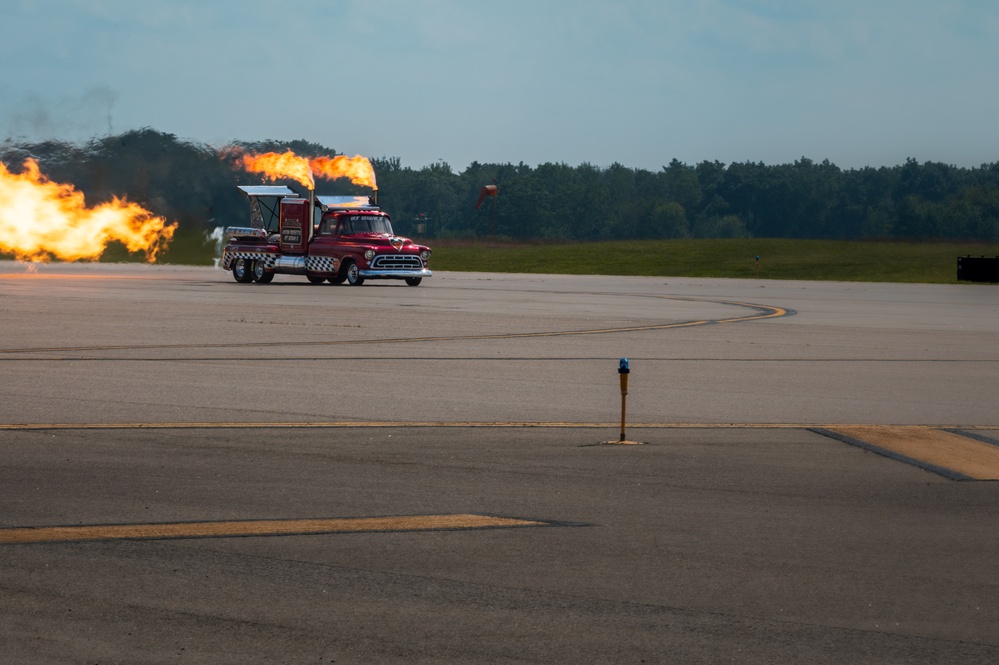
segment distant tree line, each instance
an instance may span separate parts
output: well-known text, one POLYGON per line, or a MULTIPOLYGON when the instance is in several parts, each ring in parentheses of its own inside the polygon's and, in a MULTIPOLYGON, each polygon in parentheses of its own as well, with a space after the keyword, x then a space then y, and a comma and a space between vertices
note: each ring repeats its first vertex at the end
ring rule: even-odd
MULTIPOLYGON (((898 166, 844 170, 827 161, 817 163, 804 157, 790 164, 700 162, 692 166, 673 159, 656 172, 615 163, 607 167, 546 163, 539 166, 473 163, 459 174, 443 161, 414 170, 393 157, 372 159, 379 184, 379 203, 392 216, 397 233, 432 238, 489 238, 578 240, 708 237, 742 237, 999 241, 999 162, 968 168, 911 159, 898 166), (473 210, 482 186, 497 184, 499 195, 473 210)), ((234 185, 262 183, 260 177, 241 172, 231 150, 222 150, 147 128, 78 144, 52 141, 30 143, 7 140, 0 144, 0 159, 14 172, 27 157, 34 157, 50 180, 75 184, 93 205, 117 196, 134 201, 180 225, 180 233, 206 233, 219 226, 244 225, 249 209, 234 185)), ((302 140, 242 142, 235 145, 251 152, 292 150, 305 157, 337 154, 334 149, 302 140)), ((317 183, 319 193, 344 194, 370 193, 343 180, 317 183)))

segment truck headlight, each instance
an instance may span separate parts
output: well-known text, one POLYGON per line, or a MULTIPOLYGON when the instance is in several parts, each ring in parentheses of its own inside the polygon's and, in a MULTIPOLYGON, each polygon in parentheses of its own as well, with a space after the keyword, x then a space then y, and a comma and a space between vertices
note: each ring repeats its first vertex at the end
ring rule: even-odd
POLYGON ((371 249, 367 249, 364 254, 364 258, 368 261, 371 261, 375 256, 376 252, 371 249))
POLYGON ((431 253, 430 250, 425 249, 420 252, 420 256, 423 261, 425 262, 428 260, 431 253))

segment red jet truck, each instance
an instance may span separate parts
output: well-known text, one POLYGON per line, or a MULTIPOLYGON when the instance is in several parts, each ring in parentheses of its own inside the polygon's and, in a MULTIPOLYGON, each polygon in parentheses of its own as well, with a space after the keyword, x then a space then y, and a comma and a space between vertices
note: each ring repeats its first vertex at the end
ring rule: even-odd
POLYGON ((382 211, 372 196, 317 196, 311 190, 306 198, 286 186, 239 186, 238 189, 250 200, 251 216, 250 227, 227 227, 221 264, 239 283, 268 283, 278 274, 304 275, 313 285, 325 282, 359 286, 369 279, 397 279, 415 287, 432 274, 428 267, 431 249, 394 233, 389 215, 382 211))

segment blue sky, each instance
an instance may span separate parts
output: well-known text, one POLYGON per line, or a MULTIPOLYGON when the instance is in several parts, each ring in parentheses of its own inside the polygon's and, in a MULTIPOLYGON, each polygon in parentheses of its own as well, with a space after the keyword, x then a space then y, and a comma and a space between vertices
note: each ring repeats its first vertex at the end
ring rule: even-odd
POLYGON ((999 161, 999 90, 994 69, 999 61, 999 3, 991 1, 805 0, 602 1, 598 0, 365 0, 280 2, 264 0, 6 0, 0 44, 0 137, 79 140, 145 126, 221 147, 231 140, 307 139, 349 154, 398 157, 414 169, 441 159, 460 171, 472 161, 622 165, 656 170, 674 158, 690 164, 701 161, 787 163, 804 156, 850 168, 901 164, 907 158, 969 166, 999 161))

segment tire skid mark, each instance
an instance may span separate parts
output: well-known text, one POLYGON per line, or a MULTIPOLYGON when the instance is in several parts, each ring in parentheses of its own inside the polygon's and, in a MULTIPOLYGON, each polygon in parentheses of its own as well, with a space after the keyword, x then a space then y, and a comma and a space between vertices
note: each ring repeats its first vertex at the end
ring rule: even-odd
MULTIPOLYGON (((364 339, 330 340, 309 342, 312 347, 382 344, 395 344, 495 340, 612 334, 665 330, 716 324, 730 324, 785 317, 796 314, 793 310, 773 306, 732 301, 666 296, 650 296, 661 299, 705 303, 753 309, 755 313, 747 316, 721 319, 707 319, 647 325, 562 331, 517 332, 488 334, 364 339)), ((174 344, 95 345, 83 346, 41 347, 0 349, 0 355, 97 351, 153 350, 209 349, 241 349, 252 348, 299 347, 302 343, 294 341, 269 342, 174 344)))

